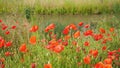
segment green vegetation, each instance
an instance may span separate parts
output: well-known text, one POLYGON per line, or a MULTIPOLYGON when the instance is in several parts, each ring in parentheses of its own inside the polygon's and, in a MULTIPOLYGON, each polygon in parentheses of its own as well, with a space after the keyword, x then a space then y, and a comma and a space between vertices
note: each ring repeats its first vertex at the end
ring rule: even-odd
POLYGON ((120 68, 120 14, 120 0, 0 0, 0 68, 120 68))
MULTIPOLYGON (((76 38, 76 39, 71 36, 71 38, 67 41, 69 41, 67 46, 65 46, 63 51, 60 53, 56 53, 50 50, 45 48, 48 44, 48 41, 50 41, 51 37, 49 37, 49 34, 44 32, 45 29, 51 22, 56 21, 58 22, 55 22, 56 26, 55 28, 56 28, 53 32, 56 34, 58 39, 63 39, 65 35, 62 34, 64 27, 72 22, 75 23, 77 26, 80 21, 78 17, 77 19, 79 20, 75 20, 77 22, 74 22, 72 21, 75 21, 70 19, 71 22, 69 22, 69 20, 62 21, 58 21, 56 17, 51 21, 45 18, 42 24, 41 20, 43 19, 38 19, 39 17, 34 19, 30 19, 32 20, 30 24, 28 23, 27 23, 26 19, 23 18, 25 17, 12 17, 8 16, 4 15, 6 16, 1 16, 2 22, 0 27, 2 27, 2 23, 3 23, 9 27, 5 30, 0 29, 0 36, 5 39, 6 42, 11 41, 13 41, 12 42, 11 46, 7 47, 4 47, 0 48, 0 59, 4 58, 5 60, 3 63, 5 64, 5 68, 30 68, 32 63, 34 63, 36 64, 36 68, 43 68, 45 63, 46 64, 48 63, 52 64, 52 67, 55 68, 90 68, 92 67, 88 64, 85 64, 83 60, 83 58, 89 54, 89 50, 94 49, 94 48, 98 50, 98 54, 97 58, 95 58, 91 56, 91 60, 90 64, 97 64, 95 63, 102 61, 102 63, 104 59, 107 58, 107 52, 114 50, 116 50, 119 48, 120 48, 119 44, 120 44, 119 40, 120 38, 119 33, 120 35, 120 22, 119 18, 115 16, 111 16, 110 18, 106 17, 103 16, 101 20, 97 20, 101 18, 99 18, 96 20, 94 20, 94 19, 90 21, 90 18, 89 20, 85 22, 83 20, 84 25, 86 24, 90 24, 90 28, 86 29, 87 30, 92 29, 95 33, 99 33, 99 28, 103 28, 107 31, 106 32, 105 34, 103 34, 105 38, 108 38, 107 34, 108 32, 109 34, 109 28, 114 27, 114 29, 115 29, 113 33, 110 33, 110 36, 112 39, 112 41, 109 41, 105 44, 101 44, 101 41, 105 39, 104 38, 99 41, 95 41, 92 37, 87 37, 83 36, 84 28, 84 26, 80 27, 81 28, 77 30, 80 30, 81 34, 79 38, 76 38), (22 53, 19 51, 19 47, 24 43, 25 43, 27 47, 28 51, 26 53, 22 53), (30 28, 34 25, 39 25, 39 29, 37 32, 33 33, 29 32, 30 28), (37 41, 36 44, 30 44, 29 40, 31 36, 35 36, 37 37, 37 41), (85 46, 84 45, 85 40, 90 42, 90 46, 89 47, 85 46), (107 49, 104 51, 100 50, 102 49, 100 48, 104 46, 107 46, 107 49), (7 29, 8 30, 10 31, 10 34, 6 35, 5 33, 7 29), (11 29, 11 25, 12 26, 15 25, 16 27, 16 29, 11 29), (77 45, 75 45, 71 42, 76 41, 77 41, 77 45), (80 52, 76 52, 77 47, 78 48, 80 48, 80 52), (114 36, 113 36, 111 35, 115 33, 118 35, 114 36), (44 40, 45 38, 46 42, 42 42, 41 40, 44 40), (6 52, 10 52, 10 54, 5 54, 6 52), (86 53, 84 53, 84 50, 86 50, 86 53), (81 63, 80 65, 77 63, 81 63), (17 20, 17 24, 16 22, 17 20), (24 26, 25 25, 27 26, 24 26)), ((120 61, 113 60, 112 63, 113 68, 119 68, 118 64, 116 63, 120 61)), ((72 34, 76 31, 72 31, 72 33, 70 34, 72 34)), ((51 18, 52 20, 52 17, 51 18)))
POLYGON ((21 14, 19 13, 24 14, 25 14, 26 10, 28 10, 29 9, 32 14, 40 14, 45 15, 43 14, 50 15, 52 14, 53 15, 59 14, 57 15, 70 14, 82 14, 86 15, 91 14, 109 14, 120 13, 120 0, 8 0, 10 1, 6 0, 0 0, 0 12, 1 14, 6 13, 21 14))

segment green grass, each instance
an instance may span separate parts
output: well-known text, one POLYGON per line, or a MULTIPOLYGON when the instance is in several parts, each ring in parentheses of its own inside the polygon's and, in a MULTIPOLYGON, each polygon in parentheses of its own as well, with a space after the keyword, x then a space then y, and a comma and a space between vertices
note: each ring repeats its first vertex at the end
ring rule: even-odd
MULTIPOLYGON (((85 30, 81 27, 80 32, 81 30, 81 34, 80 38, 77 39, 71 38, 68 43, 69 43, 61 53, 57 54, 43 47, 45 46, 49 43, 48 42, 42 43, 43 42, 38 42, 34 45, 30 44, 29 41, 30 36, 34 35, 37 36, 37 41, 40 40, 45 39, 48 41, 50 40, 47 40, 52 38, 48 37, 46 39, 45 33, 47 36, 49 35, 44 32, 45 27, 47 26, 54 21, 55 25, 56 23, 56 29, 55 29, 58 38, 63 38, 64 35, 61 33, 65 26, 71 23, 71 22, 76 24, 76 25, 82 20, 79 20, 79 18, 76 20, 71 20, 75 18, 68 18, 68 20, 66 21, 60 21, 65 18, 63 17, 59 22, 56 17, 52 20, 49 20, 50 18, 47 19, 43 17, 42 19, 38 17, 39 18, 32 18, 30 23, 24 18, 26 17, 20 16, 15 17, 13 16, 8 16, 4 15, 6 16, 1 16, 1 18, 6 25, 7 23, 8 27, 15 25, 17 26, 17 29, 13 30, 7 29, 11 31, 9 35, 5 35, 3 30, 0 29, 0 36, 4 37, 5 40, 8 41, 12 40, 13 42, 12 46, 8 48, 0 48, 0 58, 5 58, 5 63, 4 61, 5 67, 6 68, 30 68, 31 63, 35 63, 37 64, 37 68, 43 68, 44 64, 47 64, 48 62, 52 64, 53 68, 91 68, 90 65, 84 64, 83 59, 88 53, 89 50, 94 48, 98 50, 99 52, 99 54, 97 58, 95 58, 91 57, 91 64, 94 64, 100 61, 103 61, 107 56, 107 51, 110 50, 115 50, 119 48, 120 48, 119 44, 120 44, 119 40, 120 38, 119 33, 120 35, 120 22, 119 17, 115 16, 111 16, 109 19, 107 16, 96 20, 92 19, 86 20, 88 21, 83 21, 85 25, 86 23, 91 24, 91 28, 88 28, 93 30, 97 33, 99 33, 99 29, 100 27, 104 28, 109 34, 109 29, 110 27, 114 27, 115 29, 115 33, 117 33, 117 36, 111 36, 113 40, 112 42, 108 42, 107 44, 104 44, 108 47, 106 51, 101 51, 101 47, 104 45, 99 41, 97 42, 92 39, 94 38, 88 37, 87 38, 82 35, 82 32, 85 30), (18 50, 19 46, 23 43, 25 43, 27 44, 28 52, 26 53, 22 53, 18 50), (29 32, 30 27, 35 24, 39 25, 39 29, 37 32, 33 33, 29 32), (86 49, 86 54, 81 50, 77 54, 76 49, 78 47, 80 47, 86 49), (91 45, 89 46, 91 47, 86 47, 82 44, 87 40, 89 40, 91 45), (4 54, 7 50, 8 51, 12 52, 13 55, 9 56, 5 56, 4 54), (75 46, 71 43, 73 40, 78 42, 78 44, 79 45, 75 46), (22 58, 24 58, 24 62, 20 62, 21 57, 22 58), (82 63, 81 66, 78 66, 77 63, 80 62, 82 63), (22 26, 27 23, 28 24, 27 27, 22 26), (18 23, 20 24, 16 24, 16 21, 20 22, 18 23), (41 20, 43 19, 44 21, 41 20), (98 45, 100 46, 97 46, 98 45), (77 57, 79 58, 76 58, 77 57)), ((115 65, 115 62, 117 61, 113 61, 113 68, 119 68, 119 66, 115 65)), ((72 34, 74 32, 73 30, 72 34)), ((87 18, 86 16, 85 18, 87 18)), ((106 35, 105 37, 107 37, 106 35)))
POLYGON ((59 14, 57 15, 70 14, 74 15, 77 14, 82 14, 86 15, 93 14, 107 14, 120 13, 120 1, 118 0, 83 0, 85 1, 81 0, 59 0, 61 1, 55 0, 57 1, 49 0, 23 0, 18 1, 16 0, 9 0, 11 1, 5 0, 0 0, 0 13, 7 13, 18 14, 20 13, 25 14, 25 11, 28 10, 28 7, 32 13, 33 14, 40 14, 45 15, 43 14, 50 15, 52 14, 53 15, 59 14))

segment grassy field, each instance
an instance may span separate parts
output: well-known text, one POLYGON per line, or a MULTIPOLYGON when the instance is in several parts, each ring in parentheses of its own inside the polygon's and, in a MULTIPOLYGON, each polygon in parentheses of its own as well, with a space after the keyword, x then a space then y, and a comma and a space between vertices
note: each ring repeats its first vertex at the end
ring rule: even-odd
POLYGON ((119 16, 110 15, 110 16, 105 15, 105 16, 89 16, 93 18, 86 17, 82 18, 82 17, 73 16, 69 19, 64 16, 60 18, 58 16, 58 20, 56 17, 48 16, 47 17, 49 18, 43 17, 39 17, 33 18, 31 22, 28 22, 25 17, 20 16, 14 17, 16 16, 3 15, 1 16, 0 17, 0 61, 0 66, 3 68, 100 68, 119 68, 120 66, 120 41, 119 43, 120 38, 119 33, 120 35, 120 23, 119 16), (63 30, 68 29, 69 28, 65 26, 69 26, 70 25, 70 31, 67 35, 66 33, 68 32, 63 30), (86 34, 87 30, 92 30, 93 32, 91 35, 91 31, 86 34), (80 31, 80 36, 79 33, 74 36, 74 34, 78 31, 80 31), (89 20, 84 20, 84 18, 89 18, 87 19, 89 20), (100 33, 100 37, 98 39, 97 35, 99 36, 100 33), (81 26, 80 23, 84 23, 81 26), (48 25, 52 24, 52 27, 48 25), (90 51, 93 50, 93 52, 90 51), (2 41, 4 40, 5 42, 2 41))
POLYGON ((120 0, 83 0, 85 1, 81 0, 19 0, 21 1, 17 0, 0 0, 0 12, 1 14, 6 13, 21 14, 19 13, 25 14, 29 13, 34 14, 45 14, 49 15, 53 14, 54 15, 59 14, 57 15, 70 14, 82 14, 86 15, 91 14, 107 14, 120 13, 120 0))
POLYGON ((120 14, 120 0, 0 0, 0 68, 120 68, 120 14))

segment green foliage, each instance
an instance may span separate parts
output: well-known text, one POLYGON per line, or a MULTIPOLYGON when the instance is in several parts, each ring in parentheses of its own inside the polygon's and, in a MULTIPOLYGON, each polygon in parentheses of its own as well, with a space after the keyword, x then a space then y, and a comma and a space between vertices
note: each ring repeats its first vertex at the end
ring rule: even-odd
MULTIPOLYGON (((5 67, 8 68, 30 68, 32 62, 33 63, 37 63, 37 67, 42 68, 43 68, 44 64, 48 63, 49 62, 51 63, 53 67, 60 68, 91 68, 90 65, 84 64, 83 61, 83 57, 84 57, 88 54, 83 53, 83 52, 82 48, 86 48, 86 53, 89 53, 89 50, 94 48, 98 50, 99 54, 99 56, 95 58, 92 57, 91 60, 91 64, 94 64, 100 61, 103 61, 107 56, 107 50, 103 52, 102 50, 101 52, 101 46, 102 46, 101 42, 97 41, 96 43, 93 38, 89 37, 85 38, 87 37, 82 36, 82 29, 79 31, 81 31, 81 35, 80 38, 76 39, 72 38, 68 41, 68 46, 65 47, 64 51, 58 54, 46 49, 45 47, 47 42, 43 43, 44 42, 38 42, 39 39, 39 41, 45 38, 46 38, 46 40, 50 39, 50 37, 47 38, 44 36, 45 34, 44 30, 46 26, 47 26, 51 23, 55 23, 56 24, 56 28, 54 31, 54 33, 56 33, 58 38, 63 38, 62 29, 63 31, 64 27, 71 23, 75 23, 74 22, 77 24, 81 21, 81 17, 78 17, 77 21, 76 20, 77 17, 74 18, 72 16, 69 16, 66 19, 64 16, 60 16, 64 19, 59 20, 61 21, 57 20, 61 17, 58 17, 58 19, 55 17, 52 21, 52 16, 49 16, 51 17, 47 19, 48 16, 45 16, 45 18, 39 17, 39 15, 37 19, 36 15, 34 19, 35 20, 31 19, 33 23, 31 23, 25 27, 24 25, 26 22, 22 15, 20 19, 20 17, 15 17, 19 23, 17 25, 15 20, 15 22, 13 22, 13 17, 1 16, 0 16, 4 23, 8 25, 9 26, 16 25, 17 27, 15 31, 11 30, 10 29, 11 33, 9 35, 5 35, 4 32, 6 31, 2 31, 0 28, 0 36, 4 37, 6 41, 13 40, 13 43, 11 47, 0 49, 0 58, 5 57, 5 67), (29 32, 30 26, 35 24, 36 21, 39 26, 40 30, 39 30, 35 33, 33 33, 29 32), (22 43, 26 43, 27 44, 28 52, 26 53, 20 53, 19 51, 19 47, 22 43), (34 45, 30 44, 29 41, 30 35, 35 35, 37 38, 37 43, 34 45), (83 46, 84 41, 87 41, 85 40, 89 40, 91 45, 87 48, 88 47, 83 46), (8 51, 12 52, 12 55, 10 56, 5 56, 4 52, 8 51), (72 43, 71 43, 73 40, 78 42, 78 45, 74 47, 72 43), (77 46, 80 47, 82 49, 78 52, 76 52, 76 50, 77 46), (77 65, 79 61, 83 63, 79 66, 77 65), (21 62, 21 58, 24 58, 24 62, 21 62), (12 25, 11 23, 12 21, 12 25)), ((90 29, 92 28, 95 32, 98 32, 100 27, 105 28, 108 33, 110 27, 115 27, 115 31, 117 34, 117 36, 115 38, 113 35, 113 41, 109 43, 106 44, 108 48, 106 49, 111 50, 112 50, 120 48, 119 44, 120 44, 119 40, 120 36, 119 37, 120 31, 120 23, 119 16, 111 16, 110 19, 106 19, 110 16, 104 15, 107 17, 102 17, 102 19, 94 20, 87 20, 87 18, 86 16, 85 19, 88 22, 83 21, 84 25, 87 23, 91 24, 90 29)), ((113 64, 113 68, 117 68, 119 66, 115 66, 114 62, 113 64)), ((91 16, 87 17, 90 18, 93 16, 91 16)), ((48 35, 46 32, 46 36, 48 35)), ((97 15, 96 17, 98 18, 97 15)), ((82 27, 84 27, 83 25, 82 27)))
POLYGON ((31 19, 31 9, 30 8, 26 8, 25 11, 25 15, 27 20, 30 21, 31 19))
POLYGON ((22 14, 27 11, 27 15, 26 13, 27 18, 30 18, 29 11, 30 9, 30 11, 34 11, 35 14, 40 14, 44 15, 44 14, 48 15, 52 15, 59 14, 57 15, 72 14, 72 15, 79 14, 85 15, 94 14, 105 14, 120 13, 120 1, 118 0, 93 0, 95 1, 91 0, 84 0, 86 1, 80 0, 74 0, 76 1, 68 0, 55 1, 53 2, 52 0, 48 1, 44 0, 46 1, 38 0, 22 0, 18 1, 14 0, 10 1, 5 0, 1 0, 0 3, 0 13, 20 13, 22 14), (25 8, 28 7, 30 8, 25 8))

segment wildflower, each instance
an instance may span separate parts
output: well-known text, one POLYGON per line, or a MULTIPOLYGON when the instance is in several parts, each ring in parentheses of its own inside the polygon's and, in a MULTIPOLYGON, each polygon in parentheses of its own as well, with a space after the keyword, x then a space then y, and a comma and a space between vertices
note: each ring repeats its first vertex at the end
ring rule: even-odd
POLYGON ((75 24, 70 24, 70 29, 77 30, 77 28, 75 24))
POLYGON ((64 50, 64 47, 62 45, 58 45, 54 47, 54 52, 59 53, 64 50))
POLYGON ((85 28, 89 28, 90 26, 91 25, 87 24, 83 27, 85 28))
POLYGON ((36 63, 32 63, 31 66, 31 68, 36 68, 36 63))
POLYGON ((69 40, 70 39, 70 35, 65 35, 64 38, 64 40, 69 40))
POLYGON ((3 38, 0 42, 0 48, 2 48, 4 46, 5 42, 5 40, 3 38))
POLYGON ((5 56, 10 56, 11 54, 11 52, 7 51, 6 53, 5 51, 5 56))
POLYGON ((90 64, 91 61, 90 56, 87 56, 83 58, 85 64, 90 64))
POLYGON ((12 42, 10 41, 8 42, 6 42, 5 46, 8 47, 12 45, 12 42))
POLYGON ((1 18, 0 20, 0 24, 2 22, 1 18))
POLYGON ((101 34, 94 34, 93 36, 94 40, 98 41, 99 40, 103 38, 103 35, 101 34))
POLYGON ((104 61, 104 64, 112 64, 112 59, 108 58, 107 57, 104 61))
POLYGON ((84 36, 92 36, 93 35, 93 31, 92 30, 88 30, 84 32, 84 36))
POLYGON ((6 35, 10 34, 10 31, 7 30, 5 33, 6 35))
POLYGON ((14 25, 10 28, 12 29, 16 29, 16 26, 14 25))
POLYGON ((55 28, 55 24, 51 24, 49 25, 45 28, 45 32, 49 32, 47 31, 51 30, 55 28))
POLYGON ((105 29, 101 28, 99 29, 100 33, 105 33, 106 32, 105 29))
POLYGON ((36 32, 38 30, 38 26, 36 25, 35 25, 31 27, 30 31, 32 32, 36 32))
POLYGON ((74 38, 78 38, 80 35, 80 31, 76 31, 78 32, 75 32, 73 36, 74 38))
POLYGON ((89 41, 85 41, 84 44, 84 46, 90 46, 90 45, 89 41))
POLYGON ((96 57, 98 56, 98 50, 94 50, 92 54, 95 58, 96 57))
POLYGON ((19 47, 19 51, 23 53, 27 52, 27 49, 26 44, 23 44, 19 47))
POLYGON ((77 25, 82 26, 83 24, 83 22, 81 22, 77 25))
POLYGON ((102 62, 98 62, 97 65, 96 63, 94 68, 104 68, 104 64, 102 62))
POLYGON ((96 58, 98 55, 98 50, 91 50, 88 52, 92 55, 94 55, 92 56, 96 58))
POLYGON ((5 68, 5 64, 1 64, 0 66, 2 66, 0 68, 5 68))
POLYGON ((102 49, 104 52, 107 48, 107 46, 103 46, 102 49))
POLYGON ((46 64, 45 63, 44 68, 52 68, 52 66, 49 62, 48 64, 46 64))
POLYGON ((62 45, 67 46, 68 45, 68 41, 64 41, 63 40, 62 45))
POLYGON ((2 30, 4 30, 8 28, 8 26, 6 25, 2 25, 2 30))
POLYGON ((31 36, 29 40, 30 43, 32 44, 36 44, 36 36, 31 36))
POLYGON ((109 30, 110 32, 114 32, 114 28, 110 28, 109 30))
POLYGON ((63 34, 66 35, 69 33, 69 29, 65 28, 63 31, 63 34))
POLYGON ((105 67, 103 68, 112 68, 112 65, 110 64, 105 64, 105 67))

